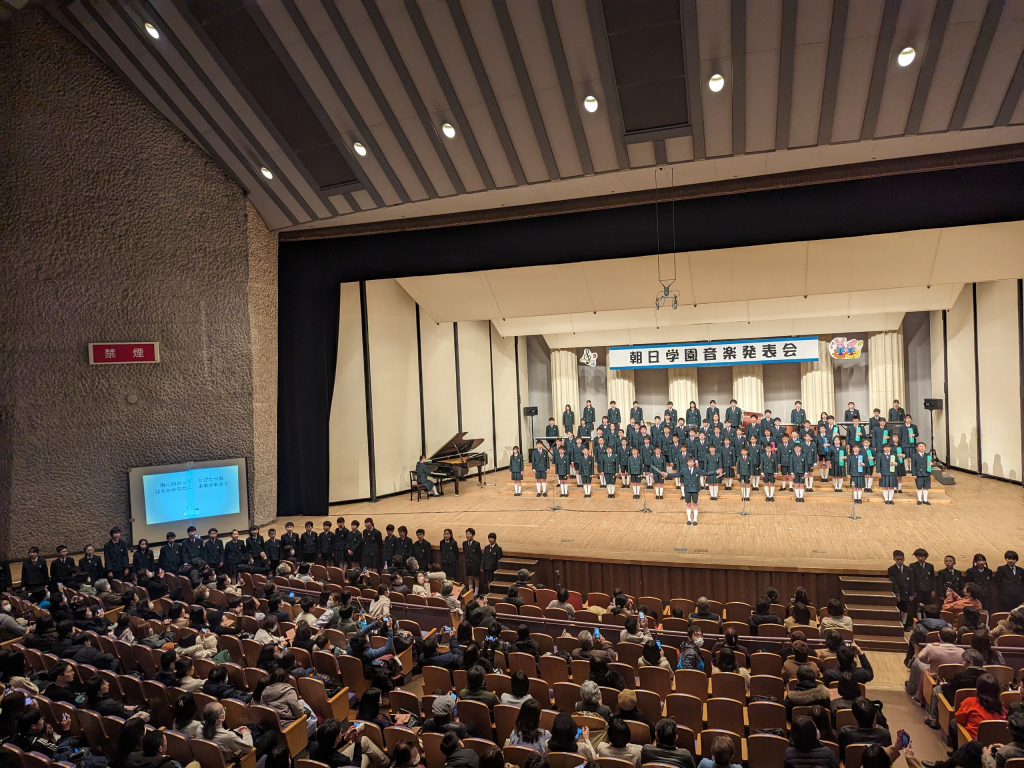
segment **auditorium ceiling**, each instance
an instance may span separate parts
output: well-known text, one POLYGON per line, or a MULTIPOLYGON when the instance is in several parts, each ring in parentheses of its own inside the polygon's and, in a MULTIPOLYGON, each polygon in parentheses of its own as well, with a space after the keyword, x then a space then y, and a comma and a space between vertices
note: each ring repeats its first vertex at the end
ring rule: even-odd
POLYGON ((322 229, 324 235, 410 225, 411 221, 648 190, 657 184, 682 186, 1024 143, 1024 0, 536 0, 48 0, 49 12, 223 167, 243 187, 272 230, 322 229))

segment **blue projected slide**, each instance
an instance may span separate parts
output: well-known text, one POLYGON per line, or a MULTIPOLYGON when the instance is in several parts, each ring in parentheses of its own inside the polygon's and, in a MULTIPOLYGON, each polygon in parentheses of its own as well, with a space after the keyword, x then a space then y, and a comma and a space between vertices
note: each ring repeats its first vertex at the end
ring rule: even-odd
POLYGON ((236 514, 240 512, 239 503, 240 498, 238 468, 235 464, 142 476, 147 525, 236 514))

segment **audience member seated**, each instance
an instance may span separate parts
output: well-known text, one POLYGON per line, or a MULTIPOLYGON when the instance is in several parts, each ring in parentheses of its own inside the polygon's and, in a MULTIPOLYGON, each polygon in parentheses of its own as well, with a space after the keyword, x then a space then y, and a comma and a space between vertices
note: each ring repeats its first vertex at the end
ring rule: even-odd
POLYGON ((50 682, 42 694, 53 702, 63 702, 75 705, 81 702, 78 695, 72 690, 72 685, 75 679, 75 670, 71 663, 64 661, 59 661, 51 666, 48 674, 50 682))
POLYGON ((820 674, 816 659, 810 657, 810 649, 807 643, 800 640, 792 642, 792 654, 790 658, 787 658, 783 665, 781 676, 784 682, 788 684, 789 680, 794 677, 798 668, 805 665, 810 666, 813 670, 816 677, 820 674))
POLYGON ((841 673, 847 671, 852 673, 857 682, 866 684, 872 680, 874 675, 871 665, 866 655, 856 643, 845 645, 838 648, 836 656, 839 664, 838 668, 827 670, 823 675, 823 681, 826 685, 838 680, 841 673))
POLYGON ((586 760, 588 764, 596 761, 596 755, 590 740, 591 736, 589 728, 585 726, 579 729, 568 713, 563 712, 556 715, 546 747, 548 753, 560 753, 581 754, 586 760), (577 739, 577 730, 582 731, 577 739))
POLYGON ((817 622, 812 618, 808 606, 801 602, 797 602, 791 607, 790 614, 784 621, 784 625, 787 629, 791 629, 797 626, 816 626, 817 622))
POLYGON ((733 628, 725 629, 723 640, 718 641, 711 649, 712 658, 717 664, 717 656, 722 649, 728 648, 735 653, 738 652, 743 653, 748 662, 750 658, 750 653, 746 647, 739 644, 739 633, 733 628))
POLYGON ((126 720, 135 712, 136 706, 126 706, 109 695, 110 687, 108 680, 97 675, 93 675, 84 685, 86 700, 84 708, 95 711, 102 716, 115 716, 126 720))
POLYGON ((477 701, 485 704, 493 711, 494 706, 500 703, 496 694, 486 689, 485 680, 486 673, 482 666, 476 665, 467 670, 467 686, 458 692, 459 699, 477 701))
POLYGON ((266 679, 266 685, 260 693, 259 700, 262 705, 274 710, 278 714, 282 727, 286 727, 306 714, 308 733, 311 737, 316 725, 316 717, 311 708, 299 697, 296 689, 290 682, 290 676, 288 671, 282 668, 278 668, 266 679))
POLYGON ((844 615, 844 610, 842 602, 835 598, 829 600, 826 606, 827 615, 820 620, 819 629, 823 632, 828 629, 842 629, 853 630, 853 621, 851 617, 844 615))
POLYGON ((316 730, 315 739, 309 746, 309 756, 312 760, 336 768, 351 766, 358 768, 382 767, 388 765, 389 761, 386 755, 358 728, 354 724, 344 729, 341 722, 333 718, 324 721, 316 730))
POLYGON ((520 746, 535 749, 544 755, 547 751, 547 745, 552 733, 540 728, 541 705, 532 698, 523 702, 511 733, 503 746, 520 746))
POLYGON ((820 705, 827 708, 831 699, 828 688, 818 681, 816 670, 809 665, 805 664, 798 667, 795 675, 797 682, 794 688, 788 691, 784 701, 787 711, 787 718, 791 720, 793 708, 797 706, 809 706, 820 705))
POLYGON ((839 761, 829 746, 822 743, 820 739, 818 730, 811 718, 807 717, 799 717, 792 723, 790 745, 785 751, 783 764, 785 768, 839 768, 839 761))
POLYGON ((514 652, 528 653, 538 660, 541 654, 539 646, 530 636, 530 631, 528 626, 524 624, 520 624, 517 628, 517 638, 512 644, 514 652))
POLYGON ((463 650, 462 669, 468 670, 474 666, 479 666, 483 668, 485 673, 493 673, 495 669, 491 660, 485 656, 481 655, 481 649, 480 645, 474 642, 470 642, 463 650))
POLYGON ((711 757, 704 757, 697 768, 742 768, 739 764, 733 763, 735 751, 734 743, 732 739, 727 737, 717 737, 712 744, 711 757))
POLYGON ((208 676, 203 686, 202 692, 218 699, 235 699, 247 704, 252 702, 252 694, 234 688, 228 681, 227 667, 217 666, 209 672, 208 676))
POLYGON ((830 706, 833 717, 833 722, 835 722, 835 716, 838 711, 844 709, 852 709, 853 701, 857 699, 861 694, 859 685, 851 672, 844 672, 839 677, 837 686, 838 698, 832 699, 830 706))
POLYGON ((934 676, 938 671, 939 667, 944 664, 960 664, 962 657, 962 650, 955 644, 956 638, 956 631, 948 624, 939 630, 939 641, 928 644, 923 647, 911 664, 909 680, 905 683, 906 692, 920 701, 924 671, 929 670, 934 676))
POLYGON ((176 700, 173 709, 173 730, 180 732, 190 738, 197 738, 202 731, 203 723, 198 717, 198 708, 194 696, 190 693, 180 695, 176 700))
POLYGON ((603 638, 596 638, 589 630, 582 630, 578 635, 579 647, 571 651, 571 658, 575 660, 590 660, 596 658, 608 662, 615 661, 616 655, 611 644, 603 638))
POLYGON ((736 657, 734 652, 730 647, 725 647, 719 653, 717 657, 716 668, 717 672, 740 674, 744 679, 745 684, 748 690, 750 682, 750 670, 744 667, 738 667, 736 657))
POLYGON ((1010 611, 1008 617, 999 621, 996 627, 992 628, 990 632, 993 641, 1005 634, 1024 635, 1024 607, 1017 607, 1010 611))
POLYGON ((775 613, 770 608, 771 602, 767 596, 762 596, 757 599, 752 613, 748 620, 750 628, 751 635, 757 636, 759 626, 763 624, 782 624, 783 620, 775 613))
POLYGON ((656 725, 656 739, 654 744, 643 745, 641 749, 641 764, 652 763, 666 764, 678 768, 696 768, 693 756, 687 749, 676 747, 676 733, 677 727, 675 721, 668 718, 662 718, 656 725))
POLYGON ((707 597, 701 596, 696 603, 696 610, 689 614, 688 621, 692 622, 697 619, 712 621, 718 623, 721 627, 721 617, 717 614, 710 612, 710 602, 707 597))
POLYGON ((590 666, 589 681, 595 682, 598 686, 614 688, 615 690, 620 691, 626 687, 625 682, 621 676, 617 671, 610 669, 608 663, 601 659, 590 658, 590 666))
POLYGON ((993 646, 991 636, 987 628, 982 627, 976 630, 970 644, 971 648, 979 652, 985 660, 985 664, 1005 666, 1006 662, 1000 650, 993 646))
POLYGON ((421 732, 434 733, 442 733, 453 732, 459 739, 467 738, 471 735, 466 725, 454 720, 455 696, 446 692, 435 692, 438 693, 431 706, 431 718, 426 719, 421 727, 421 732))
POLYGON ((529 678, 522 670, 518 670, 512 674, 510 683, 511 691, 502 693, 500 697, 500 704, 519 707, 528 699, 533 700, 529 692, 529 678))
POLYGON ((569 596, 568 590, 563 587, 558 590, 556 599, 549 602, 547 608, 556 608, 564 610, 568 613, 569 620, 575 619, 575 608, 568 602, 569 596))
POLYGON ((963 726, 973 740, 977 738, 979 724, 986 720, 1006 720, 1007 713, 1000 699, 1001 688, 998 682, 992 675, 985 673, 978 677, 976 684, 976 695, 965 699, 955 714, 957 723, 963 726))
POLYGON ((634 721, 642 723, 648 726, 652 743, 656 739, 655 727, 647 715, 641 710, 637 709, 637 699, 634 690, 628 688, 619 692, 618 699, 619 712, 615 716, 627 722, 634 721))
POLYGON ((664 652, 659 642, 649 638, 645 643, 641 655, 638 660, 638 667, 653 666, 658 666, 667 670, 671 671, 671 664, 665 656, 664 652))
POLYGON ((942 610, 956 613, 964 610, 969 607, 980 609, 982 605, 980 598, 983 592, 982 588, 976 584, 968 582, 963 588, 963 596, 959 595, 951 589, 947 589, 944 601, 942 605, 942 610))
POLYGON ((508 587, 506 596, 500 601, 503 603, 512 605, 518 608, 523 606, 525 602, 523 598, 519 594, 519 590, 514 584, 508 587))
POLYGON ((602 718, 606 722, 611 719, 612 714, 611 709, 607 706, 603 704, 602 697, 598 683, 592 680, 586 680, 581 687, 581 700, 576 703, 574 711, 577 713, 593 715, 602 718))
POLYGON ((637 616, 630 616, 626 621, 624 627, 620 632, 619 638, 619 642, 627 642, 641 644, 653 639, 646 627, 646 620, 641 623, 637 616))
POLYGON ((845 726, 838 731, 838 742, 840 749, 840 760, 845 762, 845 750, 848 745, 858 743, 874 743, 889 747, 892 743, 892 738, 888 729, 876 724, 877 708, 875 703, 862 696, 856 698, 853 702, 852 710, 857 724, 845 726))
POLYGON ((831 711, 820 705, 815 705, 810 708, 810 716, 819 732, 819 738, 824 741, 836 742, 837 738, 832 722, 831 711))
POLYGON ((440 750, 445 756, 445 768, 479 768, 479 757, 475 751, 465 747, 462 741, 453 733, 448 732, 444 736, 440 745, 440 750))
POLYGON ((641 768, 641 745, 630 743, 631 732, 629 727, 622 718, 616 716, 608 723, 607 741, 600 743, 597 750, 599 758, 607 757, 626 760, 634 764, 634 768, 641 768))
POLYGON ((680 641, 679 652, 679 658, 677 669, 688 669, 704 671, 704 660, 700 650, 704 641, 702 632, 698 627, 692 626, 687 629, 687 637, 680 641))

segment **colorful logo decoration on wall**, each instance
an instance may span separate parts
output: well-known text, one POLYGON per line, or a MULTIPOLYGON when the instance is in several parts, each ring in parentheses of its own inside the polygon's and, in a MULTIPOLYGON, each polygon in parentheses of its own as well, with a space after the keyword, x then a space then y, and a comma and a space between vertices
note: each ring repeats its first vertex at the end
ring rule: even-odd
POLYGON ((856 359, 860 357, 864 343, 864 340, 848 339, 844 337, 837 337, 832 339, 828 347, 830 356, 835 359, 856 359))
POLYGON ((585 348, 584 352, 579 361, 591 367, 596 367, 598 357, 597 353, 592 351, 588 348, 585 348))

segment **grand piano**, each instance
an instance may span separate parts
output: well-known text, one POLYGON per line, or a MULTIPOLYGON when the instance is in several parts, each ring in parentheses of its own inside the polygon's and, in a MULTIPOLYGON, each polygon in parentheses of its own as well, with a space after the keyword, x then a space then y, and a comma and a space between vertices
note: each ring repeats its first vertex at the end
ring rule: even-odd
POLYGON ((488 463, 488 456, 486 452, 473 451, 483 443, 484 438, 466 439, 466 432, 459 432, 427 458, 426 465, 432 478, 438 481, 443 490, 443 482, 449 480, 454 482, 455 496, 459 496, 459 480, 467 478, 473 466, 477 468, 478 486, 483 484, 483 467, 488 463))

